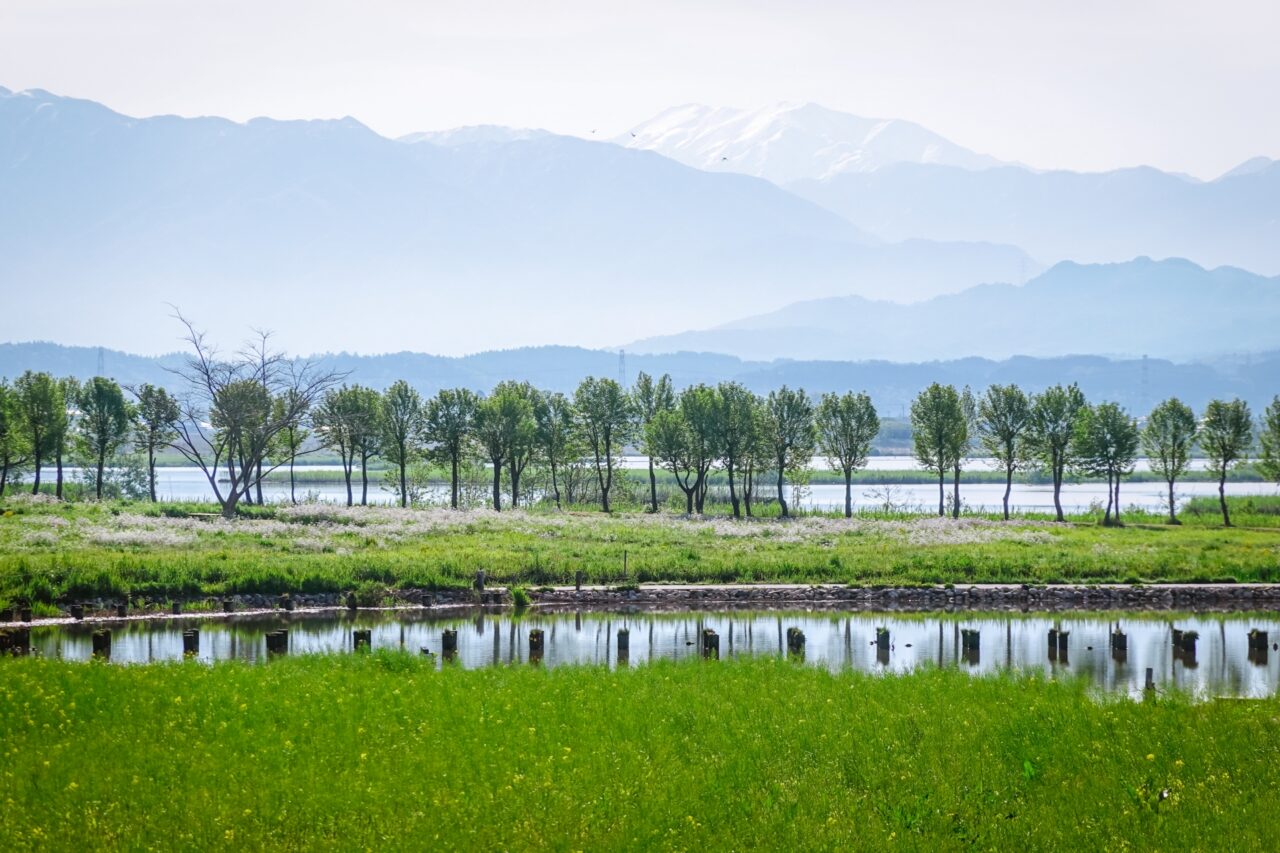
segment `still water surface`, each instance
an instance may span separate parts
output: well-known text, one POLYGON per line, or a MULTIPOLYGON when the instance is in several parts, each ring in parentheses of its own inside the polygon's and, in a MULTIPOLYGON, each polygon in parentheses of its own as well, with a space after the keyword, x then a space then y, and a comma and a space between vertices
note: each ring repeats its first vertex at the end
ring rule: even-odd
MULTIPOLYGON (((266 659, 266 632, 287 627, 289 654, 351 651, 355 628, 371 630, 373 648, 441 651, 444 630, 457 631, 457 662, 468 668, 529 663, 529 631, 544 631, 543 665, 586 664, 618 665, 618 630, 629 630, 628 665, 699 656, 701 630, 709 627, 719 635, 721 657, 786 654, 786 630, 795 626, 805 633, 805 661, 834 671, 907 672, 924 665, 955 667, 977 674, 1008 668, 1039 671, 1048 676, 1083 676, 1101 691, 1141 695, 1147 666, 1152 668, 1157 689, 1175 687, 1203 697, 1222 696, 1257 697, 1274 695, 1280 682, 1280 652, 1271 648, 1280 637, 1280 614, 1097 614, 1082 611, 1037 615, 989 612, 922 614, 823 611, 638 613, 610 612, 544 612, 403 610, 292 616, 195 617, 178 620, 129 620, 106 624, 112 630, 111 661, 129 663, 180 660, 183 655, 183 629, 198 628, 200 661, 266 659), (1194 653, 1176 652, 1171 639, 1173 629, 1198 632, 1194 653), (1066 649, 1049 652, 1049 629, 1068 632, 1066 649), (968 628, 979 631, 977 652, 964 652, 961 633, 968 628), (1269 632, 1263 649, 1249 648, 1250 628, 1269 632), (1117 626, 1126 634, 1127 650, 1111 648, 1111 632, 1117 626), (889 629, 889 647, 876 645, 878 628, 889 629)), ((92 655, 92 625, 66 624, 31 629, 31 646, 38 655, 87 661, 92 655)))

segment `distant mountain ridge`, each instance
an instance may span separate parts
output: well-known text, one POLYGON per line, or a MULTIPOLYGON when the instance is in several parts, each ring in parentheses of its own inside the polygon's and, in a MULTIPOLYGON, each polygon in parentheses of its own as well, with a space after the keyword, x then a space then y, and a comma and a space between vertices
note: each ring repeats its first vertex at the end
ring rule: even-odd
POLYGON ((354 119, 297 121, 125 117, 99 104, 33 91, 0 95, 0 282, 6 283, 0 340, 43 338, 161 351, 173 344, 164 320, 173 302, 208 328, 237 336, 251 323, 289 324, 295 348, 322 349, 332 339, 369 351, 427 346, 444 352, 555 341, 596 345, 669 330, 675 317, 727 318, 774 307, 778 290, 809 298, 847 293, 918 298, 986 281, 1022 281, 1039 267, 1017 248, 918 241, 887 245, 833 213, 757 178, 695 170, 650 152, 536 132, 512 139, 508 130, 480 129, 402 142, 381 137, 354 119))
POLYGON ((747 317, 715 327, 633 342, 626 349, 641 352, 711 351, 753 358, 929 360, 946 358, 959 350, 994 360, 1015 356, 1054 357, 1084 353, 1185 359, 1221 353, 1271 350, 1280 340, 1280 277, 1268 278, 1230 267, 1207 270, 1181 258, 1161 261, 1141 258, 1122 264, 1084 265, 1064 261, 1023 286, 987 285, 909 305, 847 297, 798 302, 764 314, 747 317))
MULTIPOLYGON (((1087 355, 1044 359, 1021 357, 1003 360, 975 359, 909 363, 793 360, 753 361, 717 354, 686 352, 663 355, 626 354, 626 379, 629 384, 640 370, 655 376, 670 372, 676 386, 737 380, 758 394, 783 386, 803 387, 812 395, 851 390, 868 392, 884 417, 903 417, 914 395, 934 381, 981 389, 992 383, 1016 383, 1030 392, 1061 382, 1078 382, 1090 399, 1116 401, 1141 415, 1159 400, 1175 395, 1199 409, 1211 398, 1239 396, 1260 409, 1279 389, 1280 350, 1217 366, 1200 363, 1178 364, 1159 358, 1116 360, 1087 355)), ((381 389, 402 378, 426 395, 445 387, 466 387, 485 393, 503 379, 526 380, 543 389, 571 392, 586 375, 618 378, 618 352, 567 347, 533 347, 449 357, 407 352, 372 356, 332 353, 314 357, 324 366, 349 373, 348 380, 381 389)), ((12 378, 29 369, 87 378, 97 374, 100 354, 105 372, 125 384, 149 382, 177 389, 174 375, 166 369, 181 365, 184 356, 180 353, 151 357, 89 347, 69 347, 46 343, 0 344, 0 378, 12 378)))
POLYGON ((823 180, 848 172, 870 172, 890 164, 905 162, 942 164, 967 169, 984 169, 1003 164, 995 158, 970 151, 919 125, 904 120, 867 118, 820 107, 816 104, 783 104, 752 110, 717 108, 692 104, 666 110, 614 139, 627 147, 652 150, 693 167, 713 171, 732 171, 767 179, 781 185, 801 179, 823 180))

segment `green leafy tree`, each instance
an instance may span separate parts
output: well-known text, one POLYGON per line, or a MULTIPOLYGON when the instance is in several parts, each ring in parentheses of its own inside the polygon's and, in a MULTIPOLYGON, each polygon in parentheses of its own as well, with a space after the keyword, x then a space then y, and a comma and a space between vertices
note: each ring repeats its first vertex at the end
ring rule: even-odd
POLYGON ((815 451, 814 408, 810 399, 803 389, 791 389, 784 385, 780 389, 770 392, 765 403, 766 415, 764 422, 766 440, 772 449, 772 459, 776 476, 777 494, 782 518, 788 518, 790 513, 785 497, 786 474, 806 469, 815 451))
POLYGON ((758 425, 756 415, 757 397, 738 382, 724 382, 719 385, 715 392, 716 411, 715 415, 719 430, 718 444, 728 478, 732 514, 735 519, 741 518, 741 504, 737 487, 739 477, 743 474, 747 458, 758 440, 756 432, 758 425))
MULTIPOLYGON (((476 436, 492 466, 492 498, 495 511, 501 511, 501 479, 504 466, 510 466, 509 479, 516 479, 523 466, 516 458, 524 454, 525 462, 536 437, 536 426, 532 404, 518 383, 499 383, 491 395, 481 400, 477 408, 476 421, 476 436)), ((513 501, 518 492, 518 483, 512 482, 513 501)))
POLYGON ((580 383, 574 394, 574 407, 577 414, 578 430, 594 460, 601 498, 601 510, 606 513, 610 511, 610 495, 613 484, 615 460, 629 438, 632 421, 632 404, 629 396, 613 379, 589 377, 580 383))
POLYGON ((645 443, 648 454, 671 473, 686 499, 686 515, 693 515, 695 507, 695 499, 700 483, 700 465, 703 460, 696 452, 694 437, 682 410, 678 409, 657 412, 646 427, 645 443))
POLYGON ((1137 424, 1118 404, 1102 403, 1096 406, 1085 406, 1077 416, 1073 441, 1074 466, 1083 473, 1106 478, 1108 485, 1108 495, 1103 524, 1113 524, 1112 511, 1114 507, 1114 524, 1120 524, 1120 483, 1122 478, 1132 472, 1137 456, 1140 439, 1137 424))
POLYGON ((273 413, 273 403, 270 391, 255 378, 245 378, 228 382, 219 389, 211 413, 210 422, 217 436, 226 443, 229 482, 239 483, 242 500, 252 504, 251 489, 260 485, 262 470, 260 464, 269 447, 262 438, 273 413))
POLYGON ((991 385, 978 402, 977 417, 977 430, 981 444, 986 453, 1004 469, 1006 479, 1003 500, 1003 516, 1006 521, 1010 518, 1009 504, 1014 473, 1025 464, 1028 456, 1027 437, 1030 421, 1030 402, 1024 392, 1016 385, 991 385))
POLYGON ((96 499, 102 500, 104 479, 107 464, 129 439, 133 422, 132 408, 126 399, 123 390, 115 381, 102 377, 94 377, 79 388, 77 403, 79 414, 76 423, 76 448, 94 463, 96 475, 94 482, 96 499))
POLYGON ((402 507, 408 507, 409 495, 407 471, 410 465, 422 454, 422 436, 425 420, 423 404, 418 392, 402 380, 398 380, 385 391, 380 399, 379 416, 380 442, 384 458, 398 469, 398 493, 402 507))
POLYGON ((749 447, 744 460, 743 495, 744 506, 747 517, 753 517, 753 504, 759 479, 772 465, 772 447, 769 438, 767 405, 764 399, 756 397, 753 408, 753 417, 755 421, 754 435, 755 439, 749 447))
POLYGON ((866 465, 872 442, 880 430, 880 420, 868 394, 849 392, 839 396, 833 393, 823 394, 816 410, 815 421, 818 448, 824 454, 831 469, 842 473, 845 481, 845 518, 852 517, 852 477, 854 472, 866 465))
POLYGON ((1197 433, 1197 423, 1193 410, 1175 397, 1162 402, 1152 410, 1142 431, 1142 445, 1152 470, 1159 474, 1168 486, 1168 498, 1169 523, 1175 525, 1180 524, 1176 512, 1175 484, 1177 480, 1188 468, 1197 433))
POLYGON ((455 510, 459 508, 460 477, 463 464, 475 440, 476 420, 479 400, 475 393, 465 388, 440 390, 427 404, 424 428, 424 438, 431 449, 432 457, 450 466, 451 507, 455 510))
POLYGON ((16 480, 23 468, 31 460, 31 447, 22 427, 19 395, 18 391, 4 380, 0 380, 0 496, 2 498, 9 483, 16 480))
POLYGON ((64 469, 65 459, 71 449, 75 432, 75 416, 71 410, 78 400, 80 392, 80 383, 73 377, 65 377, 57 380, 64 407, 63 417, 53 421, 54 431, 50 434, 53 450, 53 459, 55 466, 55 496, 59 499, 63 499, 65 482, 64 469))
MULTIPOLYGON (((647 373, 641 371, 638 376, 632 392, 633 408, 637 421, 637 433, 644 442, 649 425, 658 413, 672 410, 676 404, 670 375, 665 373, 656 383, 647 373)), ((650 511, 656 513, 658 509, 657 496, 657 484, 653 454, 646 449, 646 453, 649 457, 648 464, 650 488, 650 511)))
POLYGON ((284 425, 279 432, 272 453, 282 459, 287 459, 289 478, 290 500, 291 504, 297 505, 295 469, 297 458, 304 453, 304 448, 311 433, 306 425, 310 413, 308 407, 296 400, 297 392, 291 389, 274 399, 273 406, 273 420, 284 425))
POLYGON ((679 396, 678 406, 689 433, 688 457, 695 471, 693 508, 696 513, 703 514, 705 507, 705 500, 709 484, 709 474, 722 454, 720 443, 721 433, 718 417, 718 402, 715 390, 708 386, 701 384, 684 389, 679 396))
POLYGON ((353 478, 355 465, 358 459, 361 468, 362 492, 361 505, 367 504, 367 467, 369 459, 377 452, 380 429, 381 396, 374 390, 357 385, 343 386, 325 393, 313 415, 314 425, 323 445, 339 452, 345 481, 348 507, 354 505, 353 478))
MULTIPOLYGON (((1272 481, 1280 485, 1280 395, 1277 395, 1264 411, 1261 419, 1259 467, 1263 474, 1272 481)), ((0 494, 2 494, 2 486, 0 486, 0 494)))
POLYGON ((1072 439, 1075 433, 1075 420, 1087 402, 1076 384, 1068 386, 1055 385, 1031 398, 1031 414, 1028 433, 1028 444, 1034 458, 1050 473, 1052 480, 1056 519, 1061 522, 1065 519, 1061 503, 1061 490, 1065 473, 1071 462, 1072 439))
POLYGON ((58 435, 65 431, 68 416, 63 386, 52 376, 45 372, 25 371, 14 383, 16 402, 15 408, 23 440, 30 449, 33 472, 32 494, 39 494, 42 466, 53 454, 58 435))
POLYGON ((519 507, 520 483, 523 475, 530 463, 536 459, 540 447, 536 411, 542 401, 542 394, 528 382, 503 381, 495 387, 494 396, 510 395, 522 402, 518 407, 519 416, 512 424, 507 459, 507 464, 513 507, 519 507))
POLYGON ((551 477, 552 495, 557 508, 562 508, 562 498, 560 484, 560 474, 565 465, 581 457, 583 452, 575 428, 575 415, 571 402, 564 394, 557 392, 543 393, 535 404, 534 413, 537 429, 536 435, 540 455, 547 465, 551 477))
POLYGON ((133 391, 135 397, 134 446, 145 454, 149 498, 153 503, 157 500, 156 487, 156 457, 159 450, 168 445, 178 436, 177 425, 181 417, 181 410, 177 399, 170 395, 164 388, 145 383, 133 391))
POLYGON ((1208 460, 1208 469, 1218 477, 1218 489, 1224 526, 1232 527, 1225 492, 1226 479, 1231 468, 1247 460, 1252 440, 1253 423, 1248 404, 1241 400, 1237 399, 1229 402, 1218 400, 1211 401, 1206 408, 1199 432, 1199 442, 1208 460))
POLYGON ((910 413, 915 458, 924 468, 937 473, 939 493, 938 515, 945 516, 945 477, 947 472, 955 468, 957 458, 963 454, 968 440, 967 420, 960 393, 952 386, 933 383, 913 400, 910 413))

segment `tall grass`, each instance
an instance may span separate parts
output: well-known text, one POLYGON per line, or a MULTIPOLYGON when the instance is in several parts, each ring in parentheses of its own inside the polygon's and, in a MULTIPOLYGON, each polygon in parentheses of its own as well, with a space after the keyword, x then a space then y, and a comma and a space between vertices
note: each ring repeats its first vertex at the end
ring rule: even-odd
POLYGON ((1272 849, 1280 827, 1280 704, 1276 700, 1193 703, 1173 695, 1142 703, 1090 697, 1084 685, 1013 676, 978 678, 948 670, 880 677, 827 671, 770 660, 655 665, 614 672, 597 668, 434 670, 415 658, 381 653, 281 660, 268 664, 120 666, 19 659, 0 663, 0 730, 5 731, 0 847, 6 850, 130 848, 305 849, 881 849, 1272 849))

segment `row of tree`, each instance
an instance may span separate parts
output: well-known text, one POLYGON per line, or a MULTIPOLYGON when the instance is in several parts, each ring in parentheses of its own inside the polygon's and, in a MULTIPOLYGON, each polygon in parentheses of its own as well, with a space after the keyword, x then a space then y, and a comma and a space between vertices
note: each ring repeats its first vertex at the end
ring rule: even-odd
MULTIPOLYGON (((1168 486, 1169 522, 1176 524, 1175 483, 1187 470, 1197 446, 1216 476, 1224 524, 1231 525, 1224 489, 1229 469, 1246 460, 1254 442, 1254 421, 1245 401, 1211 401, 1199 419, 1191 408, 1174 397, 1156 405, 1142 426, 1116 403, 1090 404, 1076 385, 1058 385, 1029 396, 1015 385, 993 385, 978 399, 968 389, 934 383, 916 398, 910 410, 917 461, 939 476, 939 515, 945 515, 945 477, 951 473, 954 490, 951 512, 959 516, 961 469, 977 445, 1005 470, 1004 517, 1009 518, 1009 500, 1014 473, 1033 467, 1051 474, 1057 520, 1064 520, 1060 496, 1063 480, 1069 472, 1106 479, 1109 488, 1103 523, 1119 522, 1121 479, 1132 472, 1141 451, 1168 486)), ((1260 465, 1266 476, 1280 483, 1280 400, 1278 396, 1267 408, 1260 422, 1260 465)))
MULTIPOLYGON (((524 382, 500 382, 489 395, 448 388, 426 399, 402 380, 380 393, 270 350, 267 335, 230 357, 221 356, 188 324, 192 355, 178 373, 187 390, 180 398, 150 384, 128 390, 101 376, 82 384, 35 371, 0 386, 0 495, 13 472, 28 465, 35 471, 33 491, 39 491, 42 465, 56 466, 58 497, 62 496, 62 463, 70 447, 89 463, 99 498, 112 456, 128 443, 145 456, 150 496, 154 501, 156 452, 170 447, 204 472, 224 513, 231 516, 240 502, 261 502, 264 477, 285 464, 292 474, 296 459, 323 446, 340 456, 349 504, 355 503, 354 476, 359 470, 360 502, 367 503, 370 462, 378 457, 393 467, 391 484, 403 507, 412 502, 414 465, 439 464, 449 471, 451 507, 459 507, 463 470, 481 459, 491 472, 493 509, 502 510, 505 479, 511 507, 530 495, 521 482, 532 465, 546 478, 539 492, 558 506, 583 494, 583 472, 590 472, 592 497, 609 512, 622 450, 633 445, 648 455, 649 509, 658 511, 657 468, 670 471, 690 514, 703 512, 712 472, 725 472, 733 517, 753 516, 753 503, 771 486, 783 517, 791 514, 785 489, 820 453, 845 480, 845 515, 852 515, 852 474, 864 466, 881 423, 867 394, 826 394, 815 401, 801 389, 782 388, 760 397, 734 381, 675 390, 669 375, 656 379, 642 373, 630 390, 610 379, 586 378, 572 395, 542 391, 524 382)), ((1254 422, 1244 401, 1213 401, 1200 418, 1175 398, 1159 404, 1142 427, 1116 403, 1089 404, 1076 385, 1056 386, 1030 396, 1014 385, 993 385, 977 398, 966 388, 935 384, 922 391, 910 408, 917 461, 938 475, 940 516, 946 513, 946 477, 952 477, 952 514, 959 515, 961 469, 978 452, 995 459, 1006 471, 1005 518, 1015 472, 1034 467, 1051 473, 1057 517, 1062 520, 1061 485, 1069 472, 1107 478, 1106 522, 1119 518, 1119 482, 1133 470, 1140 448, 1169 485, 1170 520, 1174 522, 1174 488, 1198 445, 1219 477, 1224 522, 1230 524, 1225 497, 1225 474, 1253 448, 1254 422)), ((1261 418, 1262 469, 1280 482, 1280 396, 1261 418)))

